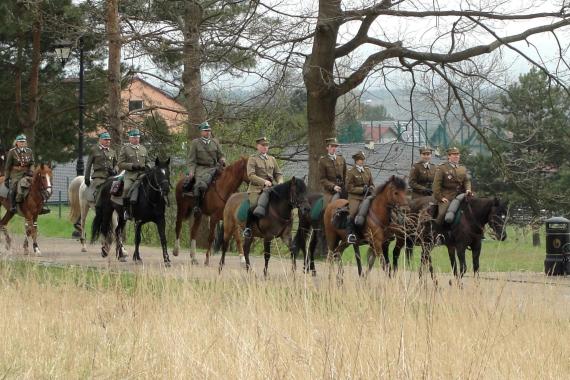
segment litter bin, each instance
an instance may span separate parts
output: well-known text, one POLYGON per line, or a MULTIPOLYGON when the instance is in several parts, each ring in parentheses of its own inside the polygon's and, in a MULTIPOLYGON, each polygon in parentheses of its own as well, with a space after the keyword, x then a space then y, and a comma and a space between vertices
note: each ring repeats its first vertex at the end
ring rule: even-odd
POLYGON ((546 231, 546 258, 544 262, 545 271, 546 275, 563 275, 570 274, 570 220, 562 217, 553 217, 545 221, 546 231))

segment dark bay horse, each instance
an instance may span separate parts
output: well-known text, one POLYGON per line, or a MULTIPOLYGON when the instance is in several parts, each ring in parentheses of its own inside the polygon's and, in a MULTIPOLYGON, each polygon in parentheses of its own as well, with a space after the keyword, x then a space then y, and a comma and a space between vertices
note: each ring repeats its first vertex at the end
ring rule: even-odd
MULTIPOLYGON (((25 228, 24 253, 29 255, 28 244, 28 240, 30 236, 33 241, 33 252, 40 257, 41 253, 37 240, 37 218, 45 202, 49 199, 52 194, 52 173, 51 166, 41 163, 33 172, 33 173, 28 195, 18 207, 18 213, 25 219, 25 228)), ((15 214, 10 211, 10 200, 5 198, 0 198, 1 204, 8 210, 0 221, 0 229, 4 234, 6 241, 6 249, 10 250, 12 240, 7 230, 6 226, 15 214)), ((4 186, 4 178, 0 180, 0 186, 4 186)))
MULTIPOLYGON (((163 162, 157 158, 154 167, 146 170, 141 179, 137 201, 132 214, 135 225, 135 248, 132 259, 136 262, 142 262, 139 251, 142 225, 148 222, 152 222, 156 224, 161 244, 164 262, 166 266, 170 266, 170 260, 167 250, 165 213, 170 189, 170 158, 163 162)), ((92 243, 102 235, 105 239, 109 239, 113 233, 112 224, 113 211, 117 212, 118 218, 118 224, 114 231, 115 237, 117 258, 121 261, 126 261, 126 257, 123 252, 122 232, 126 223, 124 216, 124 207, 114 202, 110 193, 113 177, 102 185, 99 198, 96 207, 96 214, 92 226, 92 243)), ((103 250, 102 255, 107 256, 103 250)))
MULTIPOLYGON (((482 240, 484 236, 484 228, 487 224, 491 229, 491 236, 498 240, 503 241, 507 238, 506 227, 508 212, 508 204, 496 197, 488 198, 465 197, 458 211, 461 215, 459 221, 455 224, 445 233, 446 237, 444 244, 447 248, 454 275, 460 279, 466 272, 467 268, 465 254, 467 247, 472 250, 473 269, 475 274, 479 272, 482 240), (456 255, 460 265, 458 270, 456 260, 456 255)), ((422 197, 410 202, 410 213, 412 218, 417 218, 418 223, 411 223, 418 229, 406 235, 401 234, 396 236, 397 241, 393 254, 394 265, 397 269, 397 263, 401 247, 405 246, 410 256, 414 245, 422 246, 420 276, 422 268, 428 267, 433 279, 433 268, 431 258, 431 254, 436 236, 440 231, 432 225, 432 218, 425 215, 431 214, 426 210, 435 200, 431 197, 422 197)))
MULTIPOLYGON (((199 216, 195 216, 190 226, 191 250, 192 263, 197 265, 196 254, 196 238, 200 224, 202 214, 206 215, 210 216, 209 225, 208 248, 206 252, 205 265, 209 265, 209 260, 216 227, 217 223, 222 220, 224 207, 230 196, 237 191, 240 185, 244 182, 248 182, 247 171, 247 157, 241 157, 240 159, 223 169, 219 175, 215 177, 204 195, 204 200, 202 206, 202 212, 199 216)), ((174 256, 178 256, 180 248, 180 235, 183 222, 191 217, 194 204, 194 197, 183 196, 184 177, 177 182, 175 193, 177 205, 176 231, 176 240, 173 252, 174 256)), ((240 240, 240 236, 236 236, 236 240, 240 240)))
MULTIPOLYGON (((359 276, 363 274, 359 246, 368 243, 373 254, 368 256, 369 272, 372 268, 375 256, 381 254, 384 241, 388 238, 388 227, 391 222, 393 208, 407 205, 406 190, 406 182, 401 178, 393 176, 375 191, 374 198, 372 202, 364 225, 361 229, 360 240, 354 245, 355 255, 359 276)), ((341 255, 348 245, 346 241, 346 230, 342 225, 342 220, 348 217, 348 200, 340 199, 330 203, 326 208, 324 216, 324 228, 329 254, 329 259, 336 261, 339 265, 339 274, 342 274, 341 255)))
MULTIPOLYGON (((291 250, 293 271, 296 267, 296 258, 293 254, 292 245, 292 228, 293 224, 292 211, 295 207, 300 209, 303 216, 311 210, 307 200, 307 191, 306 184, 300 179, 293 177, 288 181, 271 188, 270 195, 265 217, 258 220, 252 226, 253 237, 261 237, 264 242, 264 275, 267 276, 270 253, 271 241, 278 236, 291 250)), ((238 212, 244 200, 248 197, 248 193, 234 193, 228 200, 224 209, 222 251, 219 267, 220 273, 224 265, 226 253, 231 237, 242 230, 245 222, 238 219, 238 212)), ((246 269, 250 270, 250 260, 249 255, 253 238, 245 238, 243 248, 246 264, 246 269)))

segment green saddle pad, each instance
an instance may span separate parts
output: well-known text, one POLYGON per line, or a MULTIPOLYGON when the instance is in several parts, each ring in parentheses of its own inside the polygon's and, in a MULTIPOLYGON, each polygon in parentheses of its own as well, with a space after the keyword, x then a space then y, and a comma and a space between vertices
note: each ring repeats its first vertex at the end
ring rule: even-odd
POLYGON ((460 221, 463 212, 464 211, 460 209, 456 212, 454 220, 452 224, 452 226, 458 225, 460 221))
POLYGON ((319 220, 324 207, 324 197, 320 197, 315 203, 312 207, 311 210, 311 220, 313 221, 317 221, 319 220))
POLYGON ((237 217, 238 221, 243 222, 247 220, 248 213, 250 208, 250 202, 248 198, 246 198, 241 204, 239 208, 237 213, 237 217))

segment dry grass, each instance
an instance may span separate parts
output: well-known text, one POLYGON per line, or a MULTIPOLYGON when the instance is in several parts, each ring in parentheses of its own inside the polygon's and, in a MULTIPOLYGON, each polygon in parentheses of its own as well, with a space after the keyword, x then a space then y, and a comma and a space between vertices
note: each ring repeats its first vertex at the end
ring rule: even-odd
POLYGON ((175 278, 145 273, 120 280, 117 276, 94 275, 86 270, 47 271, 32 267, 17 271, 13 265, 4 265, 0 270, 0 378, 182 378, 297 379, 320 378, 409 378, 524 379, 565 378, 570 371, 569 288, 544 285, 528 285, 503 282, 466 281, 463 288, 419 282, 415 273, 401 275, 391 280, 376 272, 366 281, 357 280, 347 273, 344 286, 338 287, 323 274, 317 281, 303 276, 291 277, 276 274, 268 281, 229 271, 218 277, 197 280, 182 272, 175 278))

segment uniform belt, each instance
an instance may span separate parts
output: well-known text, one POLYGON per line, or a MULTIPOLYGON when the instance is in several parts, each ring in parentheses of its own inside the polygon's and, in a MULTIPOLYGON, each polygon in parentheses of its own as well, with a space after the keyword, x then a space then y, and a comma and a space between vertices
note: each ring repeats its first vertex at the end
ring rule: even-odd
POLYGON ((13 165, 12 170, 20 171, 27 170, 29 169, 29 166, 14 166, 13 165))

